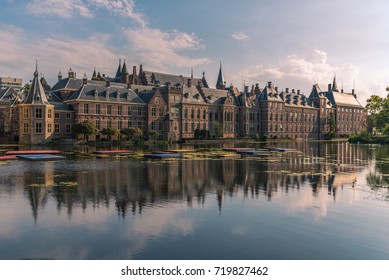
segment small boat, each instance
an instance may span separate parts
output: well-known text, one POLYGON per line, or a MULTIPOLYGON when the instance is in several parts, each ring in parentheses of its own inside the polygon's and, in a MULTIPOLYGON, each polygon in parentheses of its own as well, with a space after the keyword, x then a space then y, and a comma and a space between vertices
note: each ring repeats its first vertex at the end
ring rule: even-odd
POLYGON ((38 161, 48 161, 64 159, 66 158, 63 156, 47 154, 27 154, 25 155, 17 155, 16 157, 21 160, 38 161))
POLYGON ((58 150, 10 150, 6 152, 5 155, 25 155, 42 154, 58 154, 62 153, 58 150))
POLYGON ((153 153, 151 154, 145 154, 144 156, 145 158, 156 159, 173 158, 182 158, 182 154, 176 153, 153 153))

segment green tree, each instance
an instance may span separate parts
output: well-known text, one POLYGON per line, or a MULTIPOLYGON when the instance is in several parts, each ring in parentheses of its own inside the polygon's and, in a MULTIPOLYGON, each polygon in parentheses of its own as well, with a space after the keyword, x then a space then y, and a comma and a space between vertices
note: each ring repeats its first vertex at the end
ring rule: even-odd
POLYGON ((149 137, 153 139, 153 140, 157 140, 156 139, 159 135, 159 134, 156 130, 152 130, 148 132, 149 137))
POLYGON ((110 141, 112 140, 112 136, 118 135, 119 133, 119 131, 117 129, 113 128, 109 127, 111 128, 105 128, 101 130, 101 132, 102 134, 107 136, 108 140, 110 141))
POLYGON ((125 135, 127 136, 127 140, 132 140, 139 139, 143 134, 142 130, 139 128, 134 128, 130 127, 132 128, 124 128, 119 132, 123 135, 125 135))
MULTIPOLYGON (((385 127, 389 122, 389 95, 385 98, 376 95, 372 95, 367 101, 366 107, 369 117, 368 125, 369 125, 368 129, 370 133, 372 133, 374 129, 373 130, 374 127, 377 131, 382 132, 385 127)), ((389 88, 385 89, 389 92, 389 88)))
POLYGON ((211 124, 210 135, 211 133, 212 137, 219 138, 223 136, 224 130, 223 126, 220 122, 216 121, 213 121, 211 124))
POLYGON ((88 141, 88 136, 97 134, 98 132, 98 131, 95 125, 89 121, 83 121, 83 122, 75 124, 72 129, 75 134, 82 134, 85 141, 88 141))
POLYGON ((28 83, 24 84, 21 90, 22 93, 27 94, 29 92, 31 85, 32 81, 30 79, 30 83, 28 83))

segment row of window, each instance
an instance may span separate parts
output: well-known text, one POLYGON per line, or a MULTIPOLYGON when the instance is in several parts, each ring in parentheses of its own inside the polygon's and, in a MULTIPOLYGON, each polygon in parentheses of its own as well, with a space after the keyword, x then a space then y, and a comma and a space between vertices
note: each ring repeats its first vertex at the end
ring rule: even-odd
MULTIPOLYGON (((144 111, 143 107, 139 107, 127 106, 118 105, 117 108, 117 115, 122 116, 120 115, 125 115, 126 111, 128 116, 142 116, 144 111)), ((98 115, 102 114, 111 115, 113 114, 114 106, 109 104, 108 105, 96 104, 94 106, 95 111, 93 112, 98 115)), ((91 109, 92 104, 87 103, 83 103, 83 112, 84 114, 88 114, 93 113, 90 109, 91 109)))
MULTIPOLYGON (((44 123, 36 122, 35 125, 34 130, 35 134, 42 134, 44 133, 43 124, 44 123)), ((25 134, 29 134, 30 132, 30 127, 29 123, 25 123, 27 122, 23 123, 23 133, 25 134)), ((55 123, 54 126, 54 133, 56 134, 60 134, 60 123, 55 123)), ((68 134, 72 133, 71 132, 71 125, 70 123, 66 123, 65 126, 65 132, 68 134)), ((48 123, 47 126, 47 133, 51 133, 53 132, 53 128, 52 123, 48 123)))
MULTIPOLYGON (((35 108, 34 113, 35 120, 36 119, 43 119, 43 108, 35 108)), ((30 108, 23 108, 23 119, 30 119, 30 108)), ((52 109, 47 109, 47 117, 48 119, 52 119, 52 115, 53 111, 52 109)), ((55 119, 59 119, 60 118, 60 114, 59 112, 55 112, 54 115, 55 119)), ((66 119, 71 119, 71 114, 72 113, 68 112, 66 114, 66 119)))

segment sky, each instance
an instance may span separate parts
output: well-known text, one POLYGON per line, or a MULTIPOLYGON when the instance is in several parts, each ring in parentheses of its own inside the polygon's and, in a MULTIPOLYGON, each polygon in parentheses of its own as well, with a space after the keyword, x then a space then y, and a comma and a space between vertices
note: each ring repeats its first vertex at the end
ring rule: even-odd
POLYGON ((221 62, 227 86, 232 84, 242 91, 244 85, 258 84, 262 89, 269 80, 280 89, 300 89, 307 97, 316 81, 324 92, 335 76, 339 87, 350 93, 353 87, 362 105, 373 94, 386 96, 386 88, 389 84, 389 22, 388 17, 389 1, 333 0, 243 0, 239 1, 219 0, 174 1, 140 0, 1 0, 0 8, 0 76, 21 77, 25 83, 32 79, 37 58, 39 71, 51 85, 55 84, 59 70, 65 77, 70 67, 80 79, 85 74, 90 78, 94 69, 109 76, 114 76, 120 59, 125 59, 130 71, 133 65, 143 65, 143 69, 180 75, 189 76, 192 68, 195 77, 202 77, 203 70, 210 86, 214 88, 221 62))

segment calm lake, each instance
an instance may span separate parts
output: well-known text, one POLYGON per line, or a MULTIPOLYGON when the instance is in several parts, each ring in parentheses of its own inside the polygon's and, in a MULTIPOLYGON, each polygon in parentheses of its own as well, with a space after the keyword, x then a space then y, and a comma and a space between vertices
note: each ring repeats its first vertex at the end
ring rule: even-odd
POLYGON ((205 158, 186 158, 175 160, 149 160, 141 158, 80 158, 69 154, 65 160, 37 162, 17 160, 0 165, 0 259, 142 259, 269 259, 273 260, 326 259, 389 259, 389 146, 353 145, 343 142, 300 142, 296 143, 277 143, 277 147, 293 148, 298 151, 279 152, 268 155, 243 157, 235 159, 205 158))

